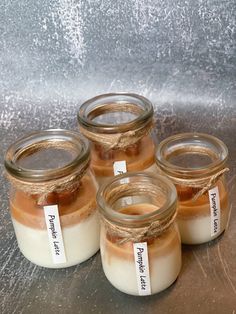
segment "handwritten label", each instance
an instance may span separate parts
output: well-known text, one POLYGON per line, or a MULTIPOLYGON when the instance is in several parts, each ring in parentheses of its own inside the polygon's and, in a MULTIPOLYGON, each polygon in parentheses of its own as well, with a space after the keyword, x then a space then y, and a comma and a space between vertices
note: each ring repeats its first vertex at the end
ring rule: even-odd
POLYGON ((66 261, 63 239, 60 223, 58 208, 58 205, 50 205, 48 206, 44 206, 44 212, 47 229, 49 242, 53 259, 53 264, 65 263, 66 261))
POLYGON ((146 241, 141 243, 134 243, 133 246, 134 257, 135 261, 136 275, 139 294, 140 295, 151 295, 151 291, 150 278, 149 271, 148 250, 146 241))
POLYGON ((219 192, 218 187, 214 187, 208 191, 209 197, 210 206, 211 218, 211 235, 212 237, 216 235, 220 232, 221 214, 220 203, 219 192))

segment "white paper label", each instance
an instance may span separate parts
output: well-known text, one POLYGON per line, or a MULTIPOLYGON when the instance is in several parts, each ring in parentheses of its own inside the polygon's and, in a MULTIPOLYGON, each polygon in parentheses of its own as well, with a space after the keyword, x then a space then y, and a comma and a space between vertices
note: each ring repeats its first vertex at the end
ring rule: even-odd
POLYGON ((47 229, 49 242, 53 259, 53 264, 65 263, 66 261, 63 239, 60 223, 58 208, 58 205, 47 205, 49 206, 44 206, 44 212, 47 229))
MULTIPOLYGON (((124 160, 122 161, 118 161, 114 162, 113 167, 114 174, 115 176, 118 175, 126 173, 127 171, 126 161, 124 160)), ((126 199, 123 203, 123 205, 128 205, 132 204, 132 198, 130 197, 126 197, 126 199)), ((129 179, 127 178, 125 178, 121 180, 121 183, 129 183, 129 179)))
POLYGON ((126 161, 124 160, 122 161, 115 161, 113 165, 114 174, 115 176, 118 175, 122 174, 127 172, 126 161))
POLYGON ((216 235, 220 232, 221 214, 220 204, 220 200, 218 187, 214 187, 208 191, 209 197, 210 206, 211 216, 211 235, 212 237, 216 235))
POLYGON ((146 241, 141 243, 134 243, 133 246, 134 255, 136 272, 137 283, 138 287, 139 295, 150 295, 151 293, 150 278, 149 271, 148 250, 146 241))

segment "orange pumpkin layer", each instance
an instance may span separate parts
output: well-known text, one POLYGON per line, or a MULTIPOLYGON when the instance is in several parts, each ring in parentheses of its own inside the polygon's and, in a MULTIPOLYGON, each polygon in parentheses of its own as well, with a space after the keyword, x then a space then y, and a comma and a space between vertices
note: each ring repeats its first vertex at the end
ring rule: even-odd
POLYGON ((91 155, 91 165, 94 171, 96 176, 114 176, 113 163, 117 161, 125 160, 127 164, 127 171, 141 171, 151 166, 154 162, 155 150, 155 146, 151 137, 152 136, 145 136, 137 143, 128 147, 125 149, 121 149, 106 151, 102 146, 94 145, 91 155))
MULTIPOLYGON (((61 225, 63 227, 76 224, 85 219, 96 209, 96 188, 94 183, 90 176, 86 175, 81 180, 81 184, 77 190, 72 192, 68 191, 60 193, 50 193, 47 197, 45 203, 42 205, 58 205, 61 225)), ((19 222, 29 227, 41 229, 46 229, 46 226, 44 216, 43 206, 37 204, 38 199, 38 195, 30 195, 18 190, 17 189, 11 199, 10 204, 10 208, 12 217, 19 222)))
MULTIPOLYGON (((177 185, 176 187, 179 201, 178 204, 178 218, 183 219, 191 219, 198 216, 205 216, 210 215, 210 206, 208 192, 207 190, 203 195, 199 196, 194 202, 192 199, 200 190, 199 188, 194 188, 183 186, 177 185)), ((218 180, 217 185, 219 190, 220 202, 221 210, 223 211, 227 210, 228 206, 228 194, 225 188, 225 186, 222 180, 218 180)))

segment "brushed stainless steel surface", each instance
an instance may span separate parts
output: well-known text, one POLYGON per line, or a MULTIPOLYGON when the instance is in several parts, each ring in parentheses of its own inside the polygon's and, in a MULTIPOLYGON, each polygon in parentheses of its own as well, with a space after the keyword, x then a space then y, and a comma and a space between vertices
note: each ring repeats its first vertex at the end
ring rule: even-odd
POLYGON ((9 1, 3 0, 0 4, 0 108, 1 142, 0 167, 2 182, 0 187, 1 199, 0 226, 0 309, 1 313, 128 313, 236 313, 236 220, 236 189, 235 185, 236 167, 236 17, 234 0, 183 1, 159 0, 97 0, 34 0, 9 1), (18 249, 8 209, 8 187, 3 175, 3 154, 8 146, 18 137, 32 130, 56 127, 72 129, 77 129, 76 114, 81 102, 98 94, 114 91, 136 92, 150 99, 155 104, 156 134, 159 141, 171 134, 186 131, 205 132, 217 136, 227 144, 230 153, 229 164, 231 171, 228 178, 232 204, 230 221, 227 230, 220 238, 205 245, 183 247, 183 266, 179 278, 169 289, 155 296, 139 298, 125 295, 113 288, 106 279, 102 271, 99 253, 85 263, 68 269, 54 270, 43 269, 32 264, 23 257, 18 249))

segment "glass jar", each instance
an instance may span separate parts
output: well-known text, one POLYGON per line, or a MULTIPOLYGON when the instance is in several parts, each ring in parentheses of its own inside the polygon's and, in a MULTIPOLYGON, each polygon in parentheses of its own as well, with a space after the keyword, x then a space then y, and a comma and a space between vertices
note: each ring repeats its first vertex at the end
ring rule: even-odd
POLYGON ((158 165, 164 174, 168 176, 176 186, 178 197, 178 212, 177 219, 182 241, 182 243, 189 244, 198 244, 207 242, 219 236, 225 229, 227 224, 229 212, 228 195, 225 179, 225 173, 229 169, 225 167, 228 155, 228 150, 224 143, 215 137, 210 135, 197 133, 185 133, 172 136, 161 142, 157 150, 156 159, 158 165))
POLYGON ((174 186, 166 177, 140 172, 142 173, 128 173, 112 178, 101 187, 97 195, 97 200, 101 215, 101 230, 100 247, 103 269, 106 276, 112 285, 122 292, 133 295, 149 295, 154 294, 163 290, 170 286, 176 279, 180 271, 181 265, 181 243, 178 228, 175 222, 176 206, 177 194, 174 186))
POLYGON ((20 250, 27 259, 38 265, 51 268, 58 268, 71 266, 87 260, 99 250, 99 221, 96 206, 96 194, 97 188, 95 180, 89 169, 90 155, 88 142, 81 137, 77 132, 58 129, 54 130, 46 130, 33 133, 20 139, 10 146, 5 155, 5 162, 6 174, 11 184, 10 203, 10 209, 13 225, 20 250))
POLYGON ((140 95, 124 93, 115 93, 113 94, 106 94, 95 97, 87 101, 81 105, 78 115, 78 119, 81 133, 91 141, 91 164, 98 182, 100 185, 106 179, 115 175, 127 172, 140 171, 158 172, 155 162, 155 146, 154 141, 151 135, 151 131, 153 126, 153 108, 151 102, 140 95))

